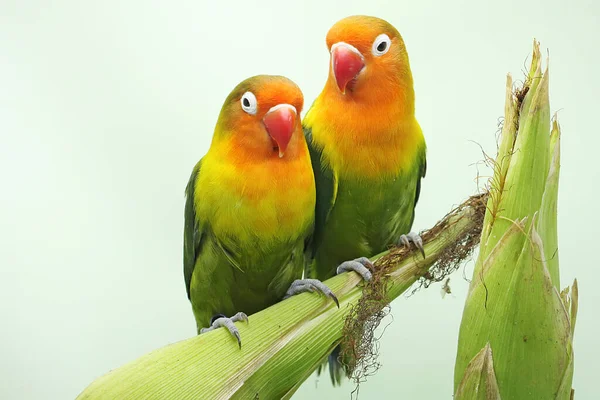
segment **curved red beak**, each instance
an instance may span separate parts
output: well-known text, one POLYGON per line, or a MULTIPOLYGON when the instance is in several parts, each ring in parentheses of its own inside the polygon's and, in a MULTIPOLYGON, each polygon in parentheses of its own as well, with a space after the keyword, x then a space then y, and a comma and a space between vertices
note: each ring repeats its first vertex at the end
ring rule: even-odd
POLYGON ((340 91, 345 94, 346 90, 350 83, 355 79, 365 66, 363 57, 357 49, 352 46, 342 42, 338 42, 333 45, 331 49, 332 68, 337 85, 340 91))
POLYGON ((283 157, 294 132, 296 123, 297 112, 294 106, 287 104, 280 104, 273 107, 267 112, 263 118, 263 123, 268 133, 276 145, 279 151, 279 157, 283 157))

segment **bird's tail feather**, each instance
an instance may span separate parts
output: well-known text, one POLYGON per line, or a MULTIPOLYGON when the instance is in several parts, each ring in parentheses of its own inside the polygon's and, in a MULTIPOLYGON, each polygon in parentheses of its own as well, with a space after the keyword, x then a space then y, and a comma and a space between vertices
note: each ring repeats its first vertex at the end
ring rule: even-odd
POLYGON ((338 345, 318 368, 317 372, 319 376, 325 368, 325 366, 327 363, 332 384, 335 387, 341 385, 345 377, 347 377, 347 373, 346 368, 340 360, 341 347, 338 345))

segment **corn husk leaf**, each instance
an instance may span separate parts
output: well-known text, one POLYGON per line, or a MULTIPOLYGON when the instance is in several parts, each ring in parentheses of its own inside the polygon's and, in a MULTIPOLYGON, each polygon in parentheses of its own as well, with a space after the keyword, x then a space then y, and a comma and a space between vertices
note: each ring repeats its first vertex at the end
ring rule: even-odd
MULTIPOLYGON (((483 226, 480 251, 466 302, 460 329, 457 358, 455 368, 455 392, 466 398, 483 395, 474 391, 471 367, 479 355, 488 346, 493 353, 493 368, 500 395, 504 398, 551 399, 566 399, 570 397, 573 372, 572 342, 577 308, 577 286, 575 282, 570 296, 568 290, 559 293, 559 274, 557 220, 557 204, 560 163, 560 128, 555 118, 551 133, 548 90, 549 80, 548 68, 542 73, 539 44, 534 41, 534 54, 531 67, 523 88, 513 92, 511 77, 507 81, 506 92, 505 121, 490 186, 490 196, 483 226)), ((482 398, 497 398, 497 393, 491 393, 482 398)))
POLYGON ((471 361, 467 367, 463 378, 456 392, 455 400, 501 400, 498 386, 495 374, 491 347, 488 343, 471 361))

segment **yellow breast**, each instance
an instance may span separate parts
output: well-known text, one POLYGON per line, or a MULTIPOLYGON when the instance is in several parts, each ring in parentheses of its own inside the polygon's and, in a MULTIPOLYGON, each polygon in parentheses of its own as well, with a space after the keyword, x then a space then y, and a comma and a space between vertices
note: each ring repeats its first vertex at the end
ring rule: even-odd
POLYGON ((263 240, 293 240, 303 234, 313 221, 316 194, 313 175, 309 156, 307 151, 293 158, 280 158, 276 156, 259 160, 245 160, 245 162, 225 156, 228 152, 212 148, 203 160, 195 192, 195 202, 198 218, 209 222, 213 230, 218 236, 231 235, 241 240, 256 238, 263 240))
POLYGON ((424 138, 420 127, 413 115, 403 115, 400 110, 370 107, 350 102, 344 103, 330 101, 320 96, 315 102, 304 119, 304 124, 312 130, 314 145, 322 149, 327 149, 323 152, 325 159, 338 174, 348 174, 354 177, 372 178, 393 175, 413 166, 418 152, 424 145, 424 138))

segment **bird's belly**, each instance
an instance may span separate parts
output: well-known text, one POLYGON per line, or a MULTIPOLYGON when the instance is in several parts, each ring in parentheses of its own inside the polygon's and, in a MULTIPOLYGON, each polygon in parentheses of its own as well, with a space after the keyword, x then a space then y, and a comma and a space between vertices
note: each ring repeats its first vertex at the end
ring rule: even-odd
POLYGON ((325 233, 317 253, 318 268, 322 271, 334 271, 336 266, 345 261, 364 256, 369 257, 376 255, 386 250, 399 239, 400 235, 408 233, 412 224, 414 209, 415 184, 408 180, 397 179, 379 183, 357 183, 340 181, 336 201, 325 226, 325 233))
POLYGON ((237 310, 252 314, 274 304, 282 299, 286 291, 295 279, 300 279, 302 275, 304 259, 303 246, 303 239, 295 242, 273 242, 266 244, 259 241, 244 245, 244 251, 240 253, 236 265, 230 263, 229 268, 231 272, 232 282, 230 293, 233 306, 237 310))
POLYGON ((191 299, 198 325, 203 328, 208 325, 210 318, 216 314, 224 314, 229 317, 240 311, 249 315, 261 310, 279 301, 294 279, 300 279, 302 272, 302 260, 297 257, 292 260, 292 254, 302 253, 302 240, 296 243, 278 242, 265 243, 260 241, 244 242, 235 242, 230 238, 222 238, 218 241, 213 241, 205 246, 201 256, 197 261, 191 288, 191 299))

